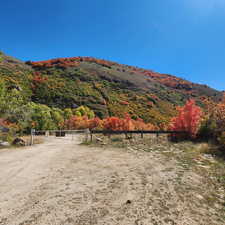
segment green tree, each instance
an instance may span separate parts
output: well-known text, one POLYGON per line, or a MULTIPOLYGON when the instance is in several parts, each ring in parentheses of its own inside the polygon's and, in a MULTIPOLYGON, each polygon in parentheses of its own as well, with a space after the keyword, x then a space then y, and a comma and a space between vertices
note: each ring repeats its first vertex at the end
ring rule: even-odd
POLYGON ((64 117, 66 120, 70 119, 73 115, 72 109, 71 108, 68 108, 64 109, 64 117))
POLYGON ((22 94, 17 89, 7 90, 7 89, 3 81, 0 81, 0 117, 5 119, 12 123, 16 123, 20 129, 21 130, 25 127, 27 127, 30 120, 30 113, 31 115, 30 109, 25 100, 22 94))
POLYGON ((51 112, 52 118, 55 124, 56 129, 58 129, 62 128, 62 126, 64 122, 64 118, 63 113, 64 115, 63 111, 57 108, 52 108, 51 112))
POLYGON ((48 130, 55 129, 57 125, 56 124, 52 117, 51 110, 48 106, 40 104, 38 104, 31 102, 30 104, 29 102, 29 106, 32 110, 31 111, 31 118, 32 122, 30 123, 35 124, 32 126, 36 129, 41 130, 48 130))
POLYGON ((86 116, 90 119, 94 118, 95 116, 95 114, 89 107, 85 106, 82 106, 78 107, 78 108, 74 110, 74 114, 77 116, 86 116))

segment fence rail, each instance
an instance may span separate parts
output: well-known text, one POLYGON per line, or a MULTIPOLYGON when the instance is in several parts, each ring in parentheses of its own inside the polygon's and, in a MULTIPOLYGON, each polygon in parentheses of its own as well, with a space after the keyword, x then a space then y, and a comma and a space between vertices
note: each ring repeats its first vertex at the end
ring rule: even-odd
POLYGON ((50 132, 54 133, 55 132, 70 132, 83 133, 87 131, 87 129, 82 129, 84 130, 34 130, 35 133, 39 133, 50 132))
POLYGON ((127 136, 128 135, 136 134, 140 134, 142 139, 144 136, 144 134, 156 134, 157 139, 157 141, 160 134, 186 134, 186 132, 184 131, 173 131, 155 130, 141 130, 127 131, 129 130, 120 131, 102 130, 92 130, 90 131, 90 135, 91 143, 93 140, 93 135, 96 134, 111 135, 116 135, 123 134, 127 136))
POLYGON ((93 134, 184 134, 187 132, 183 131, 172 131, 156 130, 143 130, 127 131, 119 131, 103 130, 91 130, 93 131, 89 131, 93 134))

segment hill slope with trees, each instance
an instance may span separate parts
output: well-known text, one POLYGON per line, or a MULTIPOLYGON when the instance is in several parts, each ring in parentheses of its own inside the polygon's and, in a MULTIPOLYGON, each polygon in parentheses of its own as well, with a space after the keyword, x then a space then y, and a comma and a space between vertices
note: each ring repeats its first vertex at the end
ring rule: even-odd
POLYGON ((168 124, 171 117, 176 114, 176 106, 182 105, 190 98, 195 99, 198 105, 203 106, 203 100, 209 98, 215 102, 219 101, 222 97, 222 93, 207 86, 193 83, 172 75, 162 74, 148 70, 89 57, 84 57, 62 58, 36 62, 29 61, 25 62, 18 60, 0 53, 0 79, 4 84, 8 94, 12 92, 16 92, 17 97, 19 96, 24 103, 37 104, 42 107, 45 106, 50 109, 54 109, 58 112, 67 109, 75 110, 77 108, 84 105, 94 111, 95 115, 101 118, 112 116, 123 117, 126 112, 134 119, 140 118, 147 122, 158 126, 161 124, 168 124))

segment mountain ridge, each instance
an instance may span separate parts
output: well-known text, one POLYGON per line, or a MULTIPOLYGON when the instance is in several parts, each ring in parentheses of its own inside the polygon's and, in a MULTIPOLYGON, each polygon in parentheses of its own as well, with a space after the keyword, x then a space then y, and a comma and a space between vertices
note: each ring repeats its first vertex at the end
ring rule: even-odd
POLYGON ((73 66, 77 66, 74 62, 78 63, 82 61, 85 61, 97 63, 109 68, 114 65, 126 68, 133 69, 134 71, 132 72, 135 72, 143 74, 155 79, 161 79, 161 83, 166 84, 166 86, 175 86, 176 84, 169 83, 170 80, 174 82, 176 81, 181 83, 182 82, 184 86, 181 88, 185 88, 185 86, 192 85, 204 86, 205 87, 216 90, 216 89, 212 88, 206 84, 196 83, 180 77, 173 75, 165 73, 161 73, 148 69, 144 69, 136 66, 132 66, 124 64, 121 64, 114 61, 112 61, 85 56, 81 57, 74 57, 56 58, 47 60, 37 61, 27 61, 26 63, 31 65, 34 67, 47 67, 55 65, 65 67, 73 66))

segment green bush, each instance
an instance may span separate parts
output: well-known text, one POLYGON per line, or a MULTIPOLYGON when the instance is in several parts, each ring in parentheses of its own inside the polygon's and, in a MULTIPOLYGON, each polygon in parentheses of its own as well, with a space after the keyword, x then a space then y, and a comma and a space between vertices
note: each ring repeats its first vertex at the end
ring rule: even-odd
POLYGON ((202 123, 200 128, 198 132, 198 136, 199 138, 204 140, 215 139, 216 122, 214 120, 210 120, 208 117, 207 119, 205 119, 202 123))
POLYGON ((225 132, 223 132, 218 138, 219 143, 223 150, 225 150, 225 132))

